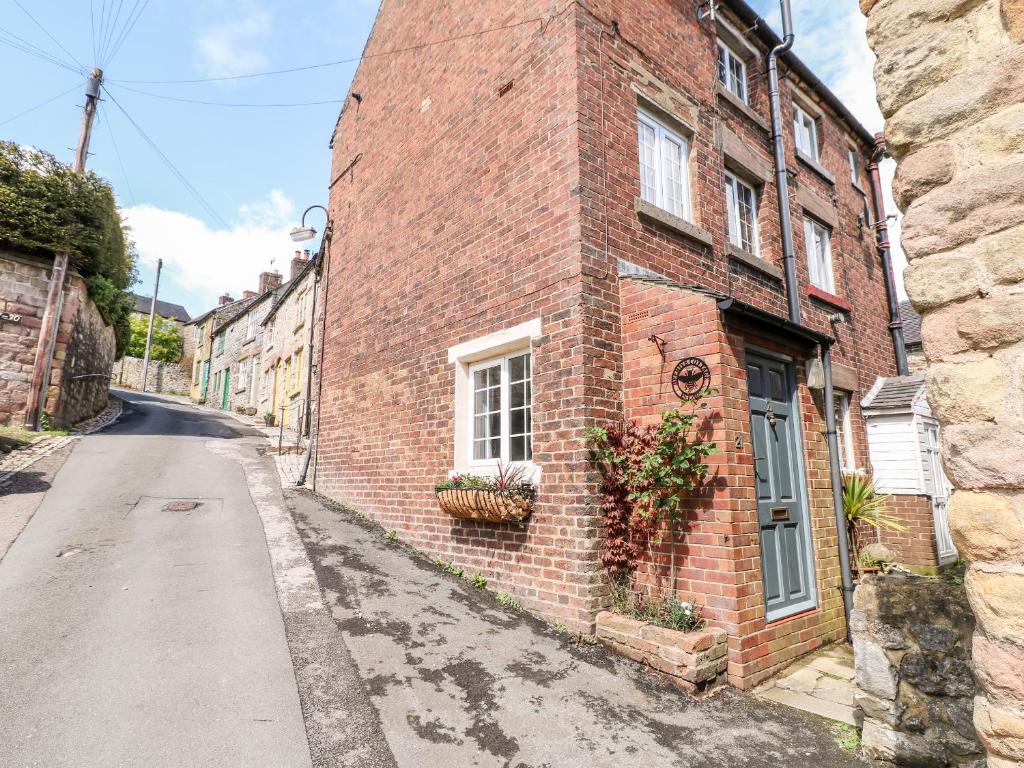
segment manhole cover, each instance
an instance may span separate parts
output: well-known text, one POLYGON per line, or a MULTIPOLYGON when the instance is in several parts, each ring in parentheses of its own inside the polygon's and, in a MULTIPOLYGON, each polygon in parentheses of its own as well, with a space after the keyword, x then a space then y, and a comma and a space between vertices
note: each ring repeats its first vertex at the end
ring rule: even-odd
POLYGON ((182 512, 196 509, 199 505, 199 503, 194 501, 173 501, 163 507, 164 511, 182 512))

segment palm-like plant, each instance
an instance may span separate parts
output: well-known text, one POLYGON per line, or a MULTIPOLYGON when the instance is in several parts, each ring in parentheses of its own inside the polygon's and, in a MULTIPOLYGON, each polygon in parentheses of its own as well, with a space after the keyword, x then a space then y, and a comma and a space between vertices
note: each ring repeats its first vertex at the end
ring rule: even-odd
POLYGON ((861 568, 858 534, 858 523, 864 523, 880 530, 903 532, 908 530, 899 520, 889 512, 887 504, 888 497, 877 493, 874 483, 865 476, 857 474, 844 474, 843 479, 843 504, 847 522, 848 535, 859 573, 861 568))

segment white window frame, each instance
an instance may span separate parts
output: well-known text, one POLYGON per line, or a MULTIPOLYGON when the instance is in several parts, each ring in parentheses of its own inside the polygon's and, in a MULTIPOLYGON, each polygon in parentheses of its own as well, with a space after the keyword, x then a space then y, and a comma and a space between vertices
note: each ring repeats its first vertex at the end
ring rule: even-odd
POLYGON ((760 256, 758 214, 758 192, 754 187, 727 170, 725 176, 727 215, 727 233, 731 244, 755 256, 760 256), (739 194, 740 188, 750 193, 751 209, 751 240, 750 249, 743 246, 740 224, 740 207, 739 194))
POLYGON ((532 353, 528 348, 475 363, 469 367, 470 387, 470 396, 467 404, 469 411, 469 464, 472 469, 487 466, 493 467, 499 461, 502 465, 515 464, 526 464, 532 462, 532 380, 533 366, 532 353), (475 374, 479 371, 500 366, 500 385, 499 408, 501 433, 500 438, 499 456, 490 458, 475 459, 475 446, 478 438, 475 432, 475 374), (530 435, 531 457, 514 461, 510 459, 511 436, 510 432, 511 422, 511 397, 510 360, 525 355, 530 356, 530 368, 531 396, 529 406, 531 413, 530 435))
POLYGON ((646 111, 637 109, 638 124, 637 135, 641 198, 646 201, 686 221, 692 221, 689 164, 690 143, 688 139, 670 128, 646 111), (680 175, 677 201, 672 201, 669 187, 666 183, 666 162, 665 149, 672 144, 678 145, 680 152, 680 175), (653 155, 651 169, 653 176, 653 184, 646 183, 645 176, 644 146, 640 136, 645 127, 654 133, 653 155))
POLYGON ((856 150, 852 148, 848 148, 848 158, 850 165, 850 171, 851 183, 855 186, 860 186, 859 177, 858 161, 857 158, 858 156, 856 150))
POLYGON ((236 392, 240 392, 246 390, 248 386, 250 371, 251 358, 244 358, 238 362, 237 378, 236 387, 236 392))
POLYGON ((256 317, 254 312, 250 312, 246 314, 245 337, 244 341, 248 341, 254 339, 256 335, 256 317))
POLYGON ((818 127, 816 118, 805 110, 798 104, 794 104, 794 136, 796 149, 817 163, 820 159, 818 141, 818 127))
POLYGON ((736 53, 734 49, 718 38, 717 43, 718 50, 716 64, 718 81, 722 86, 745 104, 749 104, 749 94, 746 61, 736 53), (739 69, 739 76, 734 72, 732 68, 735 64, 739 69))
POLYGON ((804 215, 805 245, 810 284, 833 295, 836 291, 831 246, 831 231, 826 225, 810 216, 804 215), (821 240, 824 244, 824 253, 820 258, 814 243, 814 237, 816 233, 821 233, 821 240))
POLYGON ((856 460, 852 433, 851 402, 851 393, 840 390, 835 390, 835 403, 837 407, 837 420, 841 438, 838 442, 841 469, 846 472, 853 473, 857 472, 856 460))

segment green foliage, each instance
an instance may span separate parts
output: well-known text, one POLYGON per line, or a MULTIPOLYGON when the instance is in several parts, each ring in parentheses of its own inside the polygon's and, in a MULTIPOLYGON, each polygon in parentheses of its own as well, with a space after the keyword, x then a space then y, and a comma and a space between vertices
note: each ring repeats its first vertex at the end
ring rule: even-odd
POLYGON ((478 589, 482 589, 486 588, 487 584, 487 580, 482 574, 478 573, 474 573, 470 580, 473 586, 478 589))
POLYGON ((496 596, 496 601, 504 607, 516 610, 520 609, 520 604, 511 596, 507 593, 503 592, 499 592, 496 596))
POLYGON ((498 461, 496 476, 492 477, 463 474, 455 474, 447 480, 434 486, 436 491, 440 491, 456 489, 481 490, 516 496, 531 502, 536 498, 536 489, 534 485, 525 479, 527 470, 525 466, 518 464, 509 464, 503 465, 498 461))
POLYGON ((397 531, 393 530, 385 533, 385 538, 390 541, 396 541, 398 537, 397 531))
POLYGON ((835 723, 832 727, 832 733, 838 745, 845 751, 849 753, 855 753, 861 748, 861 740, 859 732, 855 727, 845 723, 835 723))
POLYGON ((872 481, 862 475, 849 473, 843 475, 843 506, 847 521, 848 536, 856 564, 860 563, 858 526, 862 524, 870 526, 878 530, 904 532, 908 529, 894 516, 889 513, 887 504, 888 497, 878 494, 872 481))
POLYGON ((118 340, 118 357, 122 354, 128 343, 128 298, 119 296, 136 281, 135 251, 118 211, 112 190, 108 183, 92 172, 80 176, 47 152, 23 148, 12 142, 0 141, 0 247, 31 254, 51 257, 58 253, 68 253, 72 264, 86 279, 90 295, 96 303, 105 321, 113 326, 118 340))
POLYGON ((700 607, 695 601, 680 600, 674 596, 668 596, 661 600, 657 600, 630 592, 628 576, 621 575, 612 578, 610 586, 611 610, 615 612, 633 619, 684 632, 700 628, 703 624, 700 607))
POLYGON ((695 414, 678 408, 665 411, 660 424, 641 427, 635 422, 626 420, 601 427, 589 427, 585 434, 591 450, 591 460, 601 472, 605 537, 605 547, 602 559, 605 566, 613 574, 633 571, 646 546, 660 542, 666 520, 680 520, 683 516, 682 503, 702 485, 710 470, 705 459, 717 450, 715 444, 691 433, 698 419, 695 414))
POLYGON ((561 634, 567 633, 568 629, 562 620, 556 619, 554 622, 554 627, 555 631, 561 634))
POLYGON ((463 576, 464 572, 463 568, 455 565, 454 561, 450 561, 444 565, 445 571, 450 574, 460 578, 463 576))
MULTIPOLYGON (((183 339, 177 324, 155 315, 154 321, 150 352, 150 359, 154 361, 169 362, 178 362, 181 358, 183 351, 183 339)), ((144 357, 149 317, 132 313, 129 320, 131 335, 127 350, 128 355, 140 358, 144 357)))

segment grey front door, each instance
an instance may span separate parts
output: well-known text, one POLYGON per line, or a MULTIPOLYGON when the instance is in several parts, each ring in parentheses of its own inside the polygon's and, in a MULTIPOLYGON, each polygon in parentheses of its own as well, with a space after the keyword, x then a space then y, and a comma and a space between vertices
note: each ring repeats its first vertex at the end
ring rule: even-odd
POLYGON ((748 352, 747 371, 763 581, 768 621, 775 620, 815 606, 816 602, 809 524, 802 466, 801 432, 794 394, 795 385, 792 364, 748 352))

